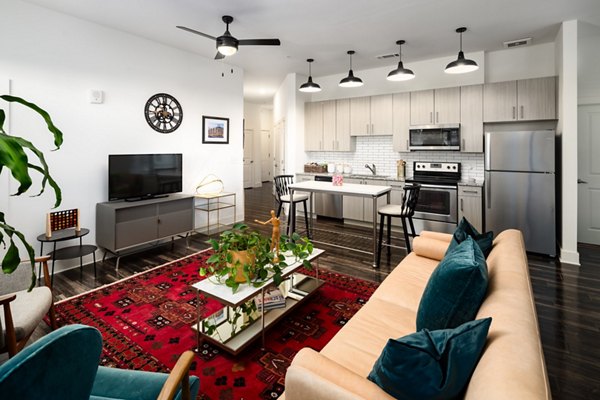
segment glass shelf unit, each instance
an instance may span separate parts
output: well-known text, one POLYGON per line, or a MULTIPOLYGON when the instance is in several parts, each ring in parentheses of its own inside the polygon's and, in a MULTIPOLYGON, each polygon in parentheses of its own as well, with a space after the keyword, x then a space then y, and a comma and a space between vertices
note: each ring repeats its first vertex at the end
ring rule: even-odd
POLYGON ((195 232, 205 234, 210 236, 211 234, 221 232, 225 227, 232 226, 236 219, 236 193, 230 192, 223 192, 216 194, 199 194, 195 195, 195 203, 194 207, 196 211, 206 213, 206 225, 199 227, 195 227, 195 232), (222 220, 222 211, 233 208, 233 217, 230 223, 224 223, 222 220), (214 213, 216 213, 216 221, 214 218, 214 213))

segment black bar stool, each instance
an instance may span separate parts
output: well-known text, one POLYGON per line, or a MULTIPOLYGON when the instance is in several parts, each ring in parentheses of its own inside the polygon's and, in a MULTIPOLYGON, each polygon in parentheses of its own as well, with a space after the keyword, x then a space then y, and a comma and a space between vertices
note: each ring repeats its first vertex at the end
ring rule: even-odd
POLYGON ((378 245, 377 264, 378 268, 380 264, 383 238, 383 232, 386 216, 387 218, 387 236, 388 250, 389 252, 391 241, 391 218, 396 217, 401 219, 406 245, 407 253, 411 253, 411 248, 409 236, 416 237, 416 233, 412 219, 418 199, 420 189, 420 185, 414 184, 415 185, 405 186, 401 205, 389 204, 377 209, 380 216, 380 227, 378 245), (411 229, 410 236, 407 227, 407 219, 411 229))
MULTIPOLYGON (((294 175, 279 175, 274 177, 274 181, 276 193, 276 199, 278 203, 277 217, 279 217, 284 203, 290 203, 290 191, 288 186, 294 183, 294 175)), ((307 201, 309 198, 309 194, 295 192, 293 200, 295 204, 299 203, 303 203, 305 221, 306 225, 306 235, 310 237, 309 226, 309 222, 307 212, 307 201)), ((289 229, 291 221, 291 212, 289 212, 288 216, 286 232, 290 235, 289 229)))

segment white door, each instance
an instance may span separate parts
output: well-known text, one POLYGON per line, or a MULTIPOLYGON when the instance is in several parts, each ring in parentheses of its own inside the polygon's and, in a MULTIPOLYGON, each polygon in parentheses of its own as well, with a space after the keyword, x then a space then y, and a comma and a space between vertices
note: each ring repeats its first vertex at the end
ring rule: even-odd
POLYGON ((261 181, 264 182, 271 181, 273 178, 271 165, 272 155, 271 130, 261 130, 261 148, 260 152, 261 164, 261 181))
POLYGON ((254 161, 253 159, 254 155, 254 131, 251 129, 244 129, 244 158, 243 162, 244 166, 243 168, 244 178, 243 180, 244 188, 252 187, 253 179, 254 175, 253 171, 254 161))
POLYGON ((600 105, 579 106, 578 117, 578 236, 578 242, 600 245, 600 105))
POLYGON ((274 129, 272 142, 273 142, 274 155, 273 158, 273 176, 285 174, 285 120, 281 120, 275 124, 274 129))

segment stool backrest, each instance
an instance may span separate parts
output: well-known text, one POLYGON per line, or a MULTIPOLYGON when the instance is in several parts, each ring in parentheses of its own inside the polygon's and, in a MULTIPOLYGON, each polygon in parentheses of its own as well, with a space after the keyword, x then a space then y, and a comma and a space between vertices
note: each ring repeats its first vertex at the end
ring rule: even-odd
POLYGON ((294 175, 279 175, 274 177, 274 181, 277 198, 279 201, 283 195, 289 195, 289 185, 294 183, 294 175))
POLYGON ((414 214, 419 195, 420 189, 420 185, 414 184, 409 186, 404 186, 403 190, 404 189, 402 205, 402 214, 408 217, 412 217, 414 214))

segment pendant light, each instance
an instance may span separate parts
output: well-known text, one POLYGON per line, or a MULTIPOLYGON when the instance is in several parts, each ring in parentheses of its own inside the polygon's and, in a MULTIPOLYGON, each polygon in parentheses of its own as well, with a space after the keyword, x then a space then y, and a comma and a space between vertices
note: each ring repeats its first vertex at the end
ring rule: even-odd
POLYGON ((460 48, 457 60, 454 61, 448 64, 445 69, 445 72, 451 74, 458 74, 470 72, 477 70, 479 68, 476 62, 472 60, 465 59, 464 54, 462 50, 462 33, 468 29, 465 27, 456 28, 456 32, 460 34, 460 48))
POLYGON ((411 69, 404 68, 402 60, 401 46, 406 43, 404 40, 399 40, 395 43, 399 46, 399 60, 397 69, 390 72, 387 77, 387 80, 392 81, 404 81, 409 80, 415 78, 415 75, 411 69))
POLYGON ((311 93, 315 92, 319 92, 321 91, 321 87, 317 84, 312 81, 311 68, 311 63, 314 62, 314 59, 306 59, 309 64, 309 74, 308 81, 300 86, 299 91, 303 92, 307 92, 311 93))
POLYGON ((346 53, 350 56, 350 67, 348 76, 344 78, 339 82, 339 86, 342 87, 359 87, 363 85, 363 83, 361 79, 357 77, 354 76, 352 68, 352 55, 355 54, 355 51, 351 50, 346 53))

